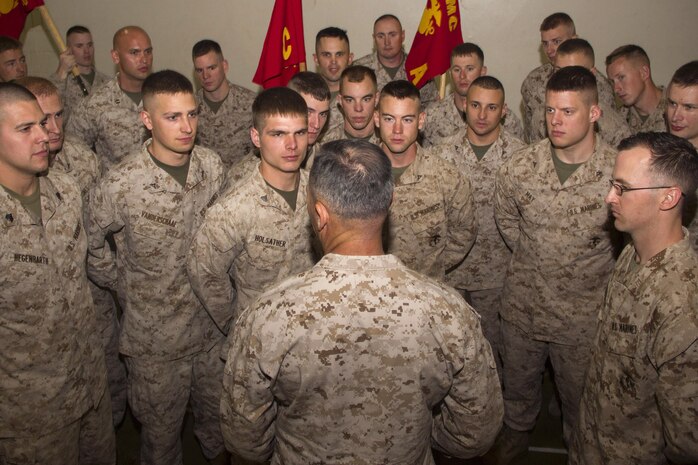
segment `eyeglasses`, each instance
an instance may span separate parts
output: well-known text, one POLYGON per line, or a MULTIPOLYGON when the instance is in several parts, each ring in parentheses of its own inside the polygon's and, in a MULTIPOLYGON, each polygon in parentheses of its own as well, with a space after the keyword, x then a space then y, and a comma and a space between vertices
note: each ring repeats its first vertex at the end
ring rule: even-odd
MULTIPOLYGON (((637 187, 633 188, 631 187, 627 187, 623 185, 618 183, 611 179, 609 180, 610 184, 614 189, 614 191, 620 198, 624 193, 632 191, 643 190, 651 190, 676 187, 674 186, 665 186, 643 187, 637 187)), ((685 193, 681 193, 682 196, 685 196, 685 193)))

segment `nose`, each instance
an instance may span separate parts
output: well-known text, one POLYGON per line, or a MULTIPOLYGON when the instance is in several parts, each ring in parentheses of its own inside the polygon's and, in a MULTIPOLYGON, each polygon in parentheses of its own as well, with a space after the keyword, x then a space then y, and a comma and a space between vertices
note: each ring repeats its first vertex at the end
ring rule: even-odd
POLYGON ((35 130, 35 134, 36 142, 39 143, 48 143, 49 139, 48 135, 49 133, 47 127, 43 127, 39 125, 37 125, 35 130))
POLYGON ((319 119, 320 121, 319 114, 317 113, 313 113, 308 115, 308 125, 315 130, 319 129, 320 128, 320 124, 319 119))
POLYGON ((182 119, 182 123, 180 127, 181 132, 185 133, 186 134, 191 134, 193 131, 192 122, 189 117, 185 117, 183 118, 182 119))
POLYGON ((393 133, 396 134, 401 134, 403 131, 403 126, 401 121, 400 120, 396 120, 393 126, 393 133))
POLYGON ((357 99, 359 100, 355 100, 354 105, 354 111, 358 113, 362 112, 363 110, 363 103, 361 99, 357 99))
POLYGON ((620 92, 622 88, 619 82, 620 81, 614 80, 613 81, 612 80, 614 92, 617 94, 620 93, 620 92))
POLYGON ((683 115, 678 105, 674 106, 669 106, 668 112, 669 120, 672 122, 677 122, 682 120, 683 119, 683 115))
POLYGON ((478 111, 478 119, 483 120, 487 119, 486 118, 486 110, 484 107, 480 107, 478 111))
POLYGON ((615 201, 617 200, 618 196, 613 186, 611 186, 607 194, 604 199, 604 200, 606 204, 610 204, 615 201))
POLYGON ((49 134, 59 134, 61 133, 61 129, 58 124, 55 116, 50 116, 47 120, 46 129, 49 134))
POLYGON ((290 134, 287 138, 286 144, 286 148, 289 150, 294 150, 297 148, 298 144, 297 137, 299 137, 295 134, 290 134))

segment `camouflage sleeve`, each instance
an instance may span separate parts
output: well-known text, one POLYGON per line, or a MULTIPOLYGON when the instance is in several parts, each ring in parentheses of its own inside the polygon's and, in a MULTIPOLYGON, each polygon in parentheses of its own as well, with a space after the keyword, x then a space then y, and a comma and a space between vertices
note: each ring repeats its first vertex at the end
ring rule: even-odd
POLYGON ((510 110, 505 117, 503 121, 503 126, 506 130, 517 138, 523 141, 525 137, 524 129, 521 121, 515 113, 510 110))
POLYGON ((533 116, 533 111, 529 98, 530 92, 528 79, 525 79, 522 84, 521 90, 522 100, 522 119, 524 135, 523 141, 530 142, 531 138, 531 123, 533 116))
POLYGON ((436 81, 433 79, 427 82, 420 90, 420 95, 421 103, 425 106, 429 104, 440 100, 439 95, 439 91, 436 84, 436 81))
POLYGON ((217 203, 209 209, 201 226, 195 235, 190 249, 187 256, 187 271, 194 292, 201 301, 211 317, 222 332, 227 334, 234 312, 235 289, 228 274, 234 260, 241 251, 241 241, 230 218, 231 213, 225 209, 222 203, 217 203))
POLYGON ((495 182, 494 203, 495 220, 498 228, 504 239, 508 247, 513 251, 517 243, 520 233, 519 224, 520 218, 516 204, 514 194, 514 186, 510 177, 507 163, 501 167, 496 176, 495 182))
POLYGON ((462 175, 454 170, 453 175, 449 177, 456 180, 455 186, 448 201, 447 217, 448 227, 448 234, 447 243, 444 252, 444 262, 446 270, 458 265, 462 261, 473 246, 477 236, 479 225, 478 225, 476 209, 473 199, 471 183, 467 175, 462 175))
POLYGON ((117 232, 123 228, 124 224, 120 221, 113 202, 113 194, 107 192, 103 183, 98 183, 92 188, 86 217, 86 227, 88 238, 87 272, 91 280, 100 286, 116 290, 117 272, 115 257, 106 239, 108 234, 117 232))
POLYGON ((221 427, 226 449, 247 459, 258 462, 266 462, 271 456, 274 449, 274 425, 277 409, 271 389, 272 379, 262 371, 259 356, 262 350, 261 341, 254 333, 252 323, 253 312, 247 310, 241 316, 230 337, 230 347, 224 372, 223 387, 220 410, 221 414, 221 427))
POLYGON ((88 147, 94 149, 97 138, 96 128, 90 114, 89 97, 81 100, 76 109, 71 114, 66 127, 66 134, 72 134, 88 147))
POLYGON ((484 337, 477 316, 462 302, 462 312, 469 321, 467 339, 462 353, 453 355, 464 362, 462 369, 454 374, 451 387, 448 394, 441 405, 440 411, 435 415, 432 430, 432 446, 448 454, 463 458, 469 458, 484 454, 491 446, 502 425, 504 409, 501 390, 494 360, 490 346, 484 337))

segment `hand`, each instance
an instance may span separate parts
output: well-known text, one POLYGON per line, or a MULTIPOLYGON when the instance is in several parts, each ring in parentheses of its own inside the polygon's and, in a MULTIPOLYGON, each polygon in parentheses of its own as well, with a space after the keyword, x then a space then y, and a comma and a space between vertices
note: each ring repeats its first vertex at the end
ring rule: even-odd
POLYGON ((76 64, 76 60, 73 54, 68 50, 66 50, 59 55, 59 65, 56 74, 60 80, 65 80, 67 76, 75 65, 76 64))

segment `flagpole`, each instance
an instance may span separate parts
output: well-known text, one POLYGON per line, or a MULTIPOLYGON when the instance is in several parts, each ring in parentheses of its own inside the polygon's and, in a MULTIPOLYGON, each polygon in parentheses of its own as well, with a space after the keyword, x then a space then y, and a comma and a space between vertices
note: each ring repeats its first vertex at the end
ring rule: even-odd
POLYGON ((439 89, 439 100, 443 100, 445 96, 447 79, 447 73, 444 73, 440 75, 439 84, 440 84, 439 89))
MULTIPOLYGON (((54 44, 58 49, 60 53, 64 52, 67 48, 56 26, 46 5, 42 5, 37 7, 40 12, 43 22, 54 44)), ((80 75, 77 65, 74 65, 71 71, 74 77, 79 77, 80 75)))

